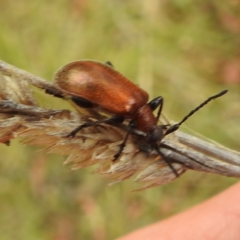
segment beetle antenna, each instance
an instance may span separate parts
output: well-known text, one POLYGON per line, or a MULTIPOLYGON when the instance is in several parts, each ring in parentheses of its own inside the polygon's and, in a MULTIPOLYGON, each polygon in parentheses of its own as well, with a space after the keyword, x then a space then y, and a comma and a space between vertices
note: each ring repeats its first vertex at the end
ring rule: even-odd
POLYGON ((222 95, 226 94, 228 90, 225 90, 215 95, 210 97, 202 103, 197 107, 191 111, 188 115, 183 118, 181 122, 178 123, 179 126, 183 123, 191 116, 197 111, 204 106, 209 102, 212 100, 222 96, 222 95))
POLYGON ((164 135, 167 135, 177 130, 180 126, 181 125, 191 116, 201 108, 211 101, 212 100, 217 98, 220 97, 228 92, 228 90, 223 90, 223 91, 217 94, 210 97, 202 103, 199 106, 194 109, 187 115, 178 123, 173 125, 168 129, 164 135))

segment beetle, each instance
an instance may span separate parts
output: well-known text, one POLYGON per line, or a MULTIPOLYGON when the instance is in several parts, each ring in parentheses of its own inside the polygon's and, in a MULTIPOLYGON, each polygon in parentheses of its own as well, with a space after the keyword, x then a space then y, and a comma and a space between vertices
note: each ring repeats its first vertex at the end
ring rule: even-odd
POLYGON ((56 86, 63 91, 66 95, 70 95, 72 100, 79 106, 85 108, 95 108, 110 114, 111 117, 94 122, 87 122, 81 125, 68 134, 68 137, 72 137, 76 135, 78 131, 84 128, 103 123, 116 124, 120 124, 125 120, 129 120, 128 130, 119 150, 114 156, 114 161, 118 159, 122 152, 125 146, 130 133, 134 130, 138 130, 145 134, 145 138, 152 148, 156 150, 177 177, 179 175, 169 160, 164 157, 159 149, 159 144, 165 136, 177 130, 183 122, 184 122, 193 114, 210 101, 223 95, 227 92, 227 89, 209 98, 183 118, 179 123, 172 125, 157 125, 162 111, 164 99, 160 96, 155 98, 148 103, 149 97, 146 91, 145 91, 133 83, 113 68, 112 64, 108 62, 104 64, 102 63, 90 60, 83 60, 69 63, 57 71, 54 78, 56 86), (158 109, 156 117, 152 112, 157 109, 158 109))

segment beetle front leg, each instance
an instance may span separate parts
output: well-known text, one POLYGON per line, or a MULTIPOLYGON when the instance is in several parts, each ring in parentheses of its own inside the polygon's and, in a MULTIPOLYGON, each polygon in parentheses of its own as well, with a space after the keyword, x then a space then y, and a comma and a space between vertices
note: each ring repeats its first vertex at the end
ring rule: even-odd
POLYGON ((156 119, 157 119, 157 121, 159 120, 162 110, 163 106, 163 102, 164 102, 163 98, 160 96, 156 98, 155 98, 148 103, 148 104, 153 112, 155 110, 159 107, 156 119))

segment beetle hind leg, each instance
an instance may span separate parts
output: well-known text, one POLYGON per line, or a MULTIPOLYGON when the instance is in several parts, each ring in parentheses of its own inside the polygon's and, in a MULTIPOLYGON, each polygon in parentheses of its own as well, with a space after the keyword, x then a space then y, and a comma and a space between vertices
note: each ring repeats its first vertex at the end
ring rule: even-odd
POLYGON ((83 129, 88 127, 101 125, 103 123, 114 125, 122 123, 124 119, 122 118, 124 117, 118 116, 113 116, 113 117, 101 120, 100 120, 93 122, 87 122, 81 125, 76 128, 65 137, 74 137, 77 133, 83 129))
POLYGON ((94 126, 98 125, 97 122, 88 122, 90 123, 85 123, 79 126, 69 133, 66 137, 74 137, 78 132, 84 128, 91 127, 89 126, 94 126))

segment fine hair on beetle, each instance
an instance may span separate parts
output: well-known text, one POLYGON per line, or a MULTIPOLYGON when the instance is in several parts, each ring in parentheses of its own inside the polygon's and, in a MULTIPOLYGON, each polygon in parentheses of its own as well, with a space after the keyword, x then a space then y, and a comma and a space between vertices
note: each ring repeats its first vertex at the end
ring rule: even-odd
MULTIPOLYGON (((118 152, 114 155, 113 162, 118 159, 123 151, 128 138, 131 133, 141 132, 149 146, 157 152, 177 177, 179 176, 178 172, 174 169, 170 160, 161 153, 160 148, 170 149, 178 153, 178 151, 161 142, 163 138, 169 134, 174 132, 191 116, 210 101, 219 97, 227 93, 227 89, 219 93, 210 97, 186 115, 179 123, 171 125, 157 125, 162 111, 164 99, 160 96, 155 98, 149 102, 147 93, 115 70, 110 62, 106 62, 105 64, 90 60, 83 60, 69 63, 58 70, 54 77, 55 85, 58 90, 57 92, 47 89, 46 92, 60 98, 65 98, 67 95, 74 103, 83 108, 96 108, 111 115, 111 117, 93 122, 87 122, 79 126, 67 135, 67 137, 73 137, 84 128, 95 126, 105 123, 113 125, 117 125, 121 124, 128 119, 128 125, 125 137, 119 147, 118 152), (59 88, 63 92, 59 95, 59 88), (157 110, 156 116, 152 113, 157 110)), ((191 159, 202 165, 207 166, 193 159, 191 159)))

